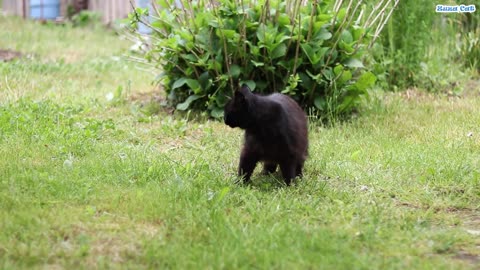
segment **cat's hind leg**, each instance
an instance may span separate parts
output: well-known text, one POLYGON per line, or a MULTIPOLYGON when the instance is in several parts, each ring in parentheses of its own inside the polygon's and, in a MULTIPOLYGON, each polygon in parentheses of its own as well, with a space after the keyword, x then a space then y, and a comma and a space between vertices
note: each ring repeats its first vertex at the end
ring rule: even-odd
POLYGON ((295 175, 298 177, 303 177, 303 172, 304 162, 297 162, 296 167, 296 171, 295 175))

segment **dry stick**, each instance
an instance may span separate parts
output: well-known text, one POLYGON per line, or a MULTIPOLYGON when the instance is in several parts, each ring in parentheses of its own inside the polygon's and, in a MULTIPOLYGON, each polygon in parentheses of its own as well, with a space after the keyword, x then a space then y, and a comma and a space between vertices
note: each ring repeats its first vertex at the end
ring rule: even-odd
POLYGON ((371 25, 374 25, 378 18, 383 14, 384 14, 385 11, 389 4, 390 4, 391 0, 389 0, 378 14, 373 20, 372 19, 371 25))
MULTIPOLYGON (((223 46, 225 58, 225 62, 228 74, 230 75, 228 76, 230 81, 232 91, 234 91, 235 87, 234 88, 233 78, 231 77, 230 68, 230 62, 228 54, 227 45, 225 38, 225 36, 222 30, 222 29, 220 29, 221 37, 223 41, 223 46)), ((215 9, 213 4, 213 0, 210 0, 211 6, 212 4, 212 9, 214 13, 216 18, 218 18, 218 14, 216 9, 215 9)), ((222 27, 223 28, 223 24, 222 27)))
POLYGON ((334 5, 333 11, 336 13, 338 13, 338 11, 342 5, 343 4, 343 0, 339 0, 341 1, 336 1, 334 5))
MULTIPOLYGON (((190 9, 189 12, 190 18, 193 18, 195 16, 192 4, 191 5, 191 1, 186 1, 188 4, 188 8, 190 9)), ((194 22, 193 24, 195 28, 195 31, 197 31, 197 28, 194 22)), ((188 27, 188 28, 191 33, 190 28, 190 27, 188 27)))
MULTIPOLYGON (((294 66, 292 74, 295 75, 296 75, 297 61, 298 63, 299 53, 300 44, 301 40, 300 41, 301 22, 300 24, 299 22, 298 27, 299 25, 298 30, 299 31, 296 48, 294 62, 294 66)), ((298 13, 299 21, 300 23, 301 19, 301 13, 298 13)))
POLYGON ((333 36, 336 36, 342 29, 343 31, 343 26, 348 18, 347 15, 350 11, 352 3, 353 5, 353 0, 350 0, 350 1, 347 7, 345 14, 345 16, 339 27, 335 33, 333 33, 333 32, 335 25, 335 21, 337 16, 339 12, 339 11, 336 12, 332 21, 332 30, 333 36))
MULTIPOLYGON (((377 10, 381 7, 381 5, 384 1, 385 0, 381 0, 374 8, 369 15, 364 24, 362 27, 362 28, 367 29, 373 25, 369 25, 369 20, 372 18, 376 11, 377 10)), ((368 31, 365 31, 359 39, 357 43, 356 44, 354 52, 350 55, 355 55, 358 51, 360 47, 361 42, 365 37, 367 35, 368 31)), ((359 20, 363 13, 363 8, 362 11, 357 20, 357 24, 359 20)), ((369 48, 370 48, 373 43, 371 42, 370 41, 369 48)), ((389 1, 385 4, 388 5, 389 1)))
MULTIPOLYGON (((151 0, 151 5, 157 16, 160 17, 160 11, 158 9, 157 5, 154 0, 151 0)), ((168 2, 167 3, 168 5, 168 2)))
POLYGON ((380 2, 375 5, 373 9, 370 13, 368 17, 365 22, 363 27, 366 28, 368 28, 370 23, 370 21, 374 15, 375 15, 377 10, 383 5, 384 0, 381 0, 380 2))
MULTIPOLYGON (((291 9, 291 5, 290 5, 286 7, 286 12, 289 16, 290 21, 292 25, 292 29, 289 41, 287 47, 288 48, 290 48, 291 45, 294 32, 293 30, 295 29, 296 25, 296 20, 295 22, 296 14, 295 12, 294 14, 295 8, 294 6, 293 10, 294 9, 292 13, 291 9)), ((292 2, 290 1, 288 1, 287 4, 292 2)), ((288 56, 285 56, 285 60, 286 58, 288 56)))
MULTIPOLYGON (((289 38, 287 46, 287 50, 289 49, 292 43, 293 36, 295 27, 296 27, 296 23, 295 20, 296 14, 291 15, 291 4, 290 6, 291 1, 288 1, 287 4, 285 12, 289 15, 289 18, 292 25, 292 30, 290 34, 290 38, 289 38), (293 20, 292 18, 293 16, 293 20)), ((298 48, 296 48, 296 54, 295 58, 298 58, 298 48)), ((290 70, 287 70, 287 79, 290 75, 290 70)), ((283 59, 286 60, 288 56, 288 54, 286 54, 283 59)), ((295 75, 295 68, 294 66, 294 72, 291 74, 295 75)), ((295 63, 294 65, 296 65, 296 60, 295 63)), ((297 45, 299 44, 297 41, 297 45)), ((279 3, 280 5, 280 0, 279 3)))
MULTIPOLYGON (((190 1, 183 1, 181 7, 182 5, 182 9, 184 16, 184 21, 179 23, 183 23, 183 26, 187 26, 186 27, 189 33, 193 36, 195 36, 191 29, 187 24, 189 20, 188 14, 189 15, 189 10, 187 10, 184 4, 184 2, 190 3, 188 2, 190 1)), ((197 80, 200 76, 200 75, 197 69, 194 65, 192 65, 194 73, 195 73, 197 80)), ((190 52, 196 56, 198 58, 200 57, 192 50, 190 52)), ((190 15, 194 15, 192 10, 190 15)), ((189 4, 190 9, 192 8, 189 4)), ((190 16, 191 17, 193 16, 190 16)))
POLYGON ((354 24, 357 26, 359 25, 362 17, 363 17, 364 9, 362 8, 358 17, 357 18, 357 19, 354 24))
POLYGON ((332 32, 333 32, 335 25, 336 18, 338 14, 339 10, 343 3, 343 0, 340 0, 336 2, 334 6, 334 16, 332 20, 332 32))
POLYGON ((357 4, 354 9, 352 13, 351 12, 351 16, 347 17, 348 18, 348 22, 346 24, 347 26, 350 25, 358 8, 361 5, 362 1, 363 0, 361 0, 357 2, 357 4))
POLYGON ((314 0, 311 13, 310 16, 310 23, 308 32, 307 37, 307 42, 310 41, 311 36, 313 27, 314 16, 316 12, 316 9, 318 4, 318 0, 314 0))
MULTIPOLYGON (((394 6, 390 9, 389 13, 385 19, 382 15, 382 20, 380 21, 374 34, 374 38, 370 42, 367 48, 371 48, 379 34, 391 16, 393 12, 399 1, 400 0, 395 0, 394 6)), ((354 51, 352 54, 354 54, 360 49, 359 45, 363 39, 367 34, 367 31, 365 31, 360 38, 354 51)), ((369 25, 367 21, 364 25, 363 28, 367 29, 374 25, 372 20, 369 25)), ((372 18, 372 14, 382 6, 378 5, 377 5, 369 16, 368 19, 372 18)), ((389 5, 390 1, 390 0, 384 5, 389 5)), ((387 8, 383 8, 382 11, 384 12, 387 8)), ((379 3, 383 3, 383 0, 382 1, 379 3)))
MULTIPOLYGON (((343 31, 343 27, 347 21, 348 20, 349 21, 347 24, 347 25, 352 21, 353 17, 353 16, 360 5, 362 1, 361 0, 357 2, 357 4, 354 9, 351 16, 349 17, 346 16, 345 18, 340 25, 337 31, 334 34, 335 37, 342 29, 343 31)), ((333 54, 333 48, 336 48, 337 45, 340 40, 340 37, 337 36, 337 38, 332 48, 331 52, 330 52, 326 61, 323 70, 322 68, 322 72, 328 64, 333 54)), ((350 8, 351 10, 352 0, 350 0, 349 5, 348 3, 346 14, 349 14, 350 8)), ((312 90, 310 97, 310 101, 312 101, 314 92, 312 90)), ((336 22, 333 22, 333 27, 335 23, 336 22)))
MULTIPOLYGON (((260 23, 264 25, 264 29, 265 31, 263 31, 263 39, 265 42, 266 33, 265 27, 266 27, 265 23, 266 17, 266 5, 264 5, 261 11, 260 23)), ((266 49, 264 48, 260 50, 262 50, 262 57, 263 55, 262 63, 266 58, 266 49)), ((265 71, 265 78, 267 78, 267 75, 265 71)))
POLYGON ((377 28, 376 33, 375 31, 374 36, 369 46, 370 49, 371 47, 374 43, 379 34, 382 30, 385 25, 388 21, 392 14, 399 2, 399 0, 395 0, 394 6, 392 8, 385 19, 379 23, 379 27, 381 24, 381 27, 379 28, 377 28))
MULTIPOLYGON (((131 0, 129 1, 132 8, 133 9, 136 20, 143 23, 153 30, 161 35, 164 35, 160 31, 155 28, 149 23, 141 19, 134 6, 131 0)), ((172 61, 167 59, 166 61, 172 64, 182 72, 186 75, 187 75, 187 72, 183 69, 176 63, 175 63, 172 61)), ((196 72, 198 77, 198 74, 196 70, 194 69, 196 72)))
MULTIPOLYGON (((327 66, 333 54, 333 48, 337 48, 336 47, 340 40, 340 39, 337 35, 337 37, 330 53, 328 56, 326 63, 325 61, 325 66, 327 66)), ((337 31, 334 35, 335 36, 342 30, 345 23, 348 19, 347 15, 345 18, 339 27, 337 31)), ((353 18, 353 15, 358 7, 361 3, 363 1, 359 1, 353 12, 351 17, 353 18)), ((347 6, 347 11, 346 15, 349 11, 351 6, 352 0, 351 0, 348 7, 347 6)), ((322 70, 323 72, 323 69, 322 70)))
MULTIPOLYGON (((214 71, 216 75, 216 77, 217 79, 220 75, 218 71, 214 68, 214 71)), ((210 54, 211 61, 214 62, 215 62, 215 59, 213 54, 210 54)), ((210 45, 210 50, 213 51, 213 45, 211 41, 211 40, 210 38, 210 42, 209 42, 211 46, 210 45)), ((211 37, 214 30, 212 28, 210 32, 210 37, 211 37)))
POLYGON ((134 6, 132 2, 132 0, 129 1, 134 12, 135 17, 138 22, 140 22, 144 24, 154 31, 163 36, 165 35, 162 32, 155 28, 148 22, 142 19, 141 19, 134 6))
POLYGON ((244 54, 243 61, 243 66, 246 67, 247 65, 247 56, 250 54, 247 54, 247 42, 246 44, 247 38, 246 33, 247 33, 246 29, 246 25, 247 15, 245 11, 245 9, 244 0, 241 0, 242 9, 243 15, 242 25, 241 34, 243 49, 244 54))
MULTIPOLYGON (((266 0, 264 7, 264 24, 266 28, 266 20, 270 20, 270 0, 266 0)), ((273 73, 272 76, 271 81, 273 82, 273 86, 275 92, 276 90, 276 83, 275 76, 273 73)), ((264 59, 267 59, 267 54, 266 56, 267 48, 265 48, 264 47, 263 52, 264 59)), ((265 78, 269 79, 268 78, 269 73, 267 69, 265 76, 265 78)), ((270 67, 273 67, 273 63, 271 57, 270 60, 270 67)), ((264 31, 264 41, 266 37, 266 31, 264 31)))

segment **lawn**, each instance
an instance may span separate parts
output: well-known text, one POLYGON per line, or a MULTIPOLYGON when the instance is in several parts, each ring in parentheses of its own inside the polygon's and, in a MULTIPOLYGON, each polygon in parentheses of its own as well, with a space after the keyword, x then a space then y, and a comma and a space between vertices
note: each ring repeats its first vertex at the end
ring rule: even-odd
POLYGON ((104 29, 79 29, 66 26, 44 25, 9 17, 0 17, 0 49, 19 50, 25 57, 0 64, 0 269, 90 269, 94 268, 161 269, 167 268, 196 269, 478 269, 480 262, 480 94, 477 82, 467 82, 461 95, 429 94, 416 90, 393 93, 372 92, 372 102, 364 106, 359 114, 349 121, 326 127, 312 120, 310 124, 310 156, 306 163, 304 178, 289 187, 283 186, 279 175, 261 176, 256 171, 251 185, 235 184, 235 175, 242 138, 241 130, 229 128, 219 121, 196 118, 194 114, 172 115, 158 105, 161 94, 150 82, 155 76, 123 57, 132 43, 104 29))

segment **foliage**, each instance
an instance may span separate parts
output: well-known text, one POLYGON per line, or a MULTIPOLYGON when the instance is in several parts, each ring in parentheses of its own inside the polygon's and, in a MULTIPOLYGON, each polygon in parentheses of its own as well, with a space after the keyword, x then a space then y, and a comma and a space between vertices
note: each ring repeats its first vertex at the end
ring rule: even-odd
MULTIPOLYGON (((381 35, 382 44, 376 48, 376 62, 374 70, 385 73, 386 88, 401 89, 412 87, 418 87, 431 91, 437 91, 446 85, 458 84, 458 76, 463 66, 472 67, 480 60, 478 40, 478 12, 472 14, 450 13, 444 14, 435 12, 435 6, 440 3, 434 0, 420 0, 418 1, 400 1, 399 5, 381 35), (449 69, 444 68, 449 65, 449 69)), ((457 1, 451 4, 471 4, 475 1, 457 1)))
POLYGON ((462 17, 460 18, 461 28, 459 28, 463 30, 460 35, 460 40, 457 44, 457 48, 458 56, 463 62, 467 68, 473 68, 480 72, 480 12, 478 11, 474 13, 470 13, 462 14, 462 17))
MULTIPOLYGON (((158 38, 153 39, 152 50, 145 55, 146 60, 155 62, 163 72, 158 78, 166 90, 169 102, 179 110, 196 109, 208 109, 215 118, 222 115, 224 106, 233 89, 243 82, 259 93, 281 92, 291 96, 305 107, 313 107, 327 115, 335 116, 351 112, 358 104, 361 97, 367 95, 367 89, 373 85, 376 79, 373 73, 366 70, 362 61, 366 45, 370 40, 367 27, 360 25, 359 20, 353 21, 358 15, 359 5, 334 6, 332 1, 286 1, 222 0, 215 4, 210 1, 183 2, 183 6, 177 7, 170 1, 158 1, 159 7, 156 11, 158 16, 150 25, 158 38)), ((133 21, 138 21, 148 11, 137 8, 136 13, 130 15, 133 21)))
POLYGON ((400 1, 397 9, 394 13, 383 32, 383 44, 386 56, 379 60, 385 67, 387 73, 388 83, 403 88, 415 85, 416 81, 416 75, 420 73, 422 63, 427 52, 428 46, 432 39, 431 32, 434 20, 439 15, 434 12, 434 7, 433 5, 430 12, 426 12, 425 8, 431 6, 432 0, 421 0, 417 1, 400 1))
POLYGON ((100 23, 101 17, 97 12, 90 11, 86 10, 82 10, 71 17, 71 19, 73 26, 80 27, 94 26, 100 23))

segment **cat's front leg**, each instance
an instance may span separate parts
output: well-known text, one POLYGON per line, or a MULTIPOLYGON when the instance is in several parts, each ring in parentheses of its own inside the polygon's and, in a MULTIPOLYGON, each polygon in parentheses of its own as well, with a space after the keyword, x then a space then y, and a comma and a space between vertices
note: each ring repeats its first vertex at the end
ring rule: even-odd
POLYGON ((282 174, 283 177, 287 186, 289 186, 291 183, 292 179, 294 179, 296 175, 296 164, 292 162, 285 162, 281 164, 280 163, 280 167, 282 174))
POLYGON ((254 170, 256 165, 259 160, 257 155, 253 152, 249 151, 246 147, 242 151, 240 158, 239 169, 238 173, 239 177, 243 178, 243 181, 246 183, 250 181, 250 178, 254 170))

